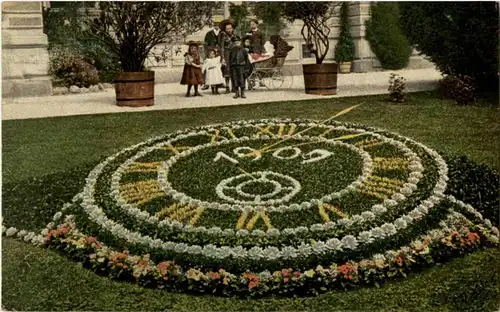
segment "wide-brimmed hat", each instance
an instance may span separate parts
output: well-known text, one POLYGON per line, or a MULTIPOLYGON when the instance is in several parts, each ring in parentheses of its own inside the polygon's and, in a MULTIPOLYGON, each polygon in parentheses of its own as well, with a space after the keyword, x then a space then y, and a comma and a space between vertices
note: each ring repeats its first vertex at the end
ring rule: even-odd
POLYGON ((231 39, 232 42, 241 41, 242 41, 241 38, 242 37, 237 36, 233 36, 231 39))
POLYGON ((252 18, 254 19, 250 19, 250 22, 253 22, 258 25, 259 23, 258 19, 252 18))
POLYGON ((251 35, 247 35, 243 37, 242 40, 243 42, 247 40, 247 39, 251 41, 252 40, 252 36, 251 35))
POLYGON ((200 46, 204 44, 200 41, 197 41, 191 40, 187 42, 186 41, 186 45, 190 46, 194 45, 196 46, 200 46))
POLYGON ((224 31, 226 26, 227 25, 229 24, 233 26, 233 28, 237 26, 235 26, 235 21, 232 19, 226 19, 221 22, 220 21, 219 28, 224 31))
POLYGON ((214 24, 219 24, 221 23, 223 19, 222 18, 217 16, 218 17, 214 17, 213 16, 212 21, 214 24))

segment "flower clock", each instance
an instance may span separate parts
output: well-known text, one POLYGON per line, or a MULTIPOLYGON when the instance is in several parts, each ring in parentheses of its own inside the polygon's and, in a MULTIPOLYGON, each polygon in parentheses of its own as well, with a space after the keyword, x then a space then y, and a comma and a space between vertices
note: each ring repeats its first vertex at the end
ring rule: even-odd
MULTIPOLYGON (((296 294, 314 294, 336 288, 346 288, 364 284, 378 284, 392 277, 406 276, 412 269, 426 266, 479 248, 498 244, 498 231, 472 207, 444 194, 447 187, 447 166, 438 153, 419 143, 396 134, 355 124, 279 119, 274 120, 242 121, 194 128, 155 138, 123 150, 101 162, 88 176, 84 189, 54 217, 54 221, 40 235, 21 231, 16 234, 34 242, 66 251, 89 268, 151 287, 229 295, 296 294)), ((8 229, 7 234, 12 236, 16 230, 8 229)))

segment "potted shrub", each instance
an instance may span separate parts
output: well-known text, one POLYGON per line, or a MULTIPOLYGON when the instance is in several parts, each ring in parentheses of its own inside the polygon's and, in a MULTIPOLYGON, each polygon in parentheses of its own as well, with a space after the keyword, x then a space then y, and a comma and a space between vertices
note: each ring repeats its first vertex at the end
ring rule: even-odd
POLYGON ((341 2, 284 2, 282 12, 284 19, 291 23, 300 19, 303 23, 301 33, 311 53, 315 56, 316 64, 303 64, 303 70, 305 89, 305 94, 335 95, 337 88, 337 82, 338 64, 334 63, 323 63, 330 47, 329 36, 331 29, 331 18, 337 14, 337 9, 341 4, 341 2))
POLYGON ((162 52, 153 56, 157 62, 165 61, 170 54, 171 48, 178 42, 182 40, 188 35, 200 31, 210 19, 212 10, 217 5, 212 2, 149 2, 109 1, 100 3, 100 17, 87 22, 89 33, 99 39, 104 45, 108 46, 119 59, 122 72, 116 73, 115 80, 116 101, 118 106, 150 106, 154 104, 154 71, 146 70, 146 61, 156 46, 163 45, 162 52))
POLYGON ((340 33, 339 40, 336 45, 335 50, 335 55, 334 59, 339 65, 340 69, 340 73, 349 73, 351 70, 351 63, 354 58, 355 48, 354 43, 351 36, 349 26, 349 2, 343 2, 341 6, 340 15, 340 33))

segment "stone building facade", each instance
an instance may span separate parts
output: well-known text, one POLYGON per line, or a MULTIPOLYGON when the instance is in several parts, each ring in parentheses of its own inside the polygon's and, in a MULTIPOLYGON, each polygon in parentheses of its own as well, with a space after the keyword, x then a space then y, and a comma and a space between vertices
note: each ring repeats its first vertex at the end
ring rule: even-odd
MULTIPOLYGON (((3 66, 3 96, 10 96, 45 95, 51 92, 50 78, 47 76, 48 68, 47 39, 43 33, 42 24, 42 2, 2 2, 2 8, 3 16, 2 20, 3 52, 2 62, 3 66)), ((352 65, 352 72, 366 72, 380 70, 380 65, 376 58, 373 54, 365 37, 365 21, 370 18, 370 2, 354 2, 350 3, 349 20, 351 31, 355 46, 355 59, 352 65)), ((301 21, 297 21, 287 27, 283 35, 286 41, 295 48, 287 56, 285 66, 294 74, 302 74, 302 64, 314 63, 315 59, 307 50, 300 32, 302 27, 301 21)), ((181 74, 184 60, 183 55, 188 48, 180 41, 171 51, 170 58, 164 62, 147 64, 155 71, 156 83, 177 82, 181 74), (173 53, 178 48, 182 51, 177 54, 173 53)), ((338 18, 331 19, 330 47, 325 62, 333 62, 334 50, 339 35, 338 18)), ((411 57, 409 67, 414 68, 433 67, 432 63, 425 60, 415 52, 411 57)), ((203 41, 205 33, 210 29, 206 28, 188 37, 185 40, 198 40, 203 41)), ((215 12, 215 16, 225 18, 229 17, 228 3, 226 3, 225 9, 215 12)))
POLYGON ((49 65, 48 44, 47 37, 43 32, 42 2, 10 2, 6 1, 2 3, 2 96, 6 97, 13 96, 33 96, 48 95, 52 94, 52 85, 50 77, 48 75, 49 65))

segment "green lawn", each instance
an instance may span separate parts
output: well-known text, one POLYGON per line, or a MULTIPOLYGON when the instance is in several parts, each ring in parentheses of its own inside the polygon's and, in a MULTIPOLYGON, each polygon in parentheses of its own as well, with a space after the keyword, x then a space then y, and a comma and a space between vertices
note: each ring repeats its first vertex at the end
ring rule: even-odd
MULTIPOLYGON (((477 162, 500 169, 497 141, 500 136, 499 111, 495 106, 462 107, 440 100, 432 93, 412 94, 411 101, 404 105, 386 103, 386 96, 377 96, 309 101, 284 102, 243 106, 68 117, 12 121, 4 121, 2 126, 3 154, 3 215, 7 225, 32 230, 44 226, 64 201, 68 200, 80 190, 87 172, 102 159, 126 147, 154 136, 192 126, 233 120, 276 117, 297 117, 323 120, 344 108, 363 102, 364 104, 338 120, 357 122, 401 133, 444 153, 452 155, 466 155, 477 162)), ((3 239, 2 303, 9 309, 22 310, 146 310, 206 311, 211 310, 246 311, 303 310, 332 311, 492 311, 500 307, 500 271, 500 250, 482 251, 412 276, 408 280, 391 282, 379 288, 325 294, 315 298, 297 298, 235 299, 177 294, 142 288, 131 284, 114 282, 98 276, 67 259, 64 255, 31 246, 13 239, 3 239)))

